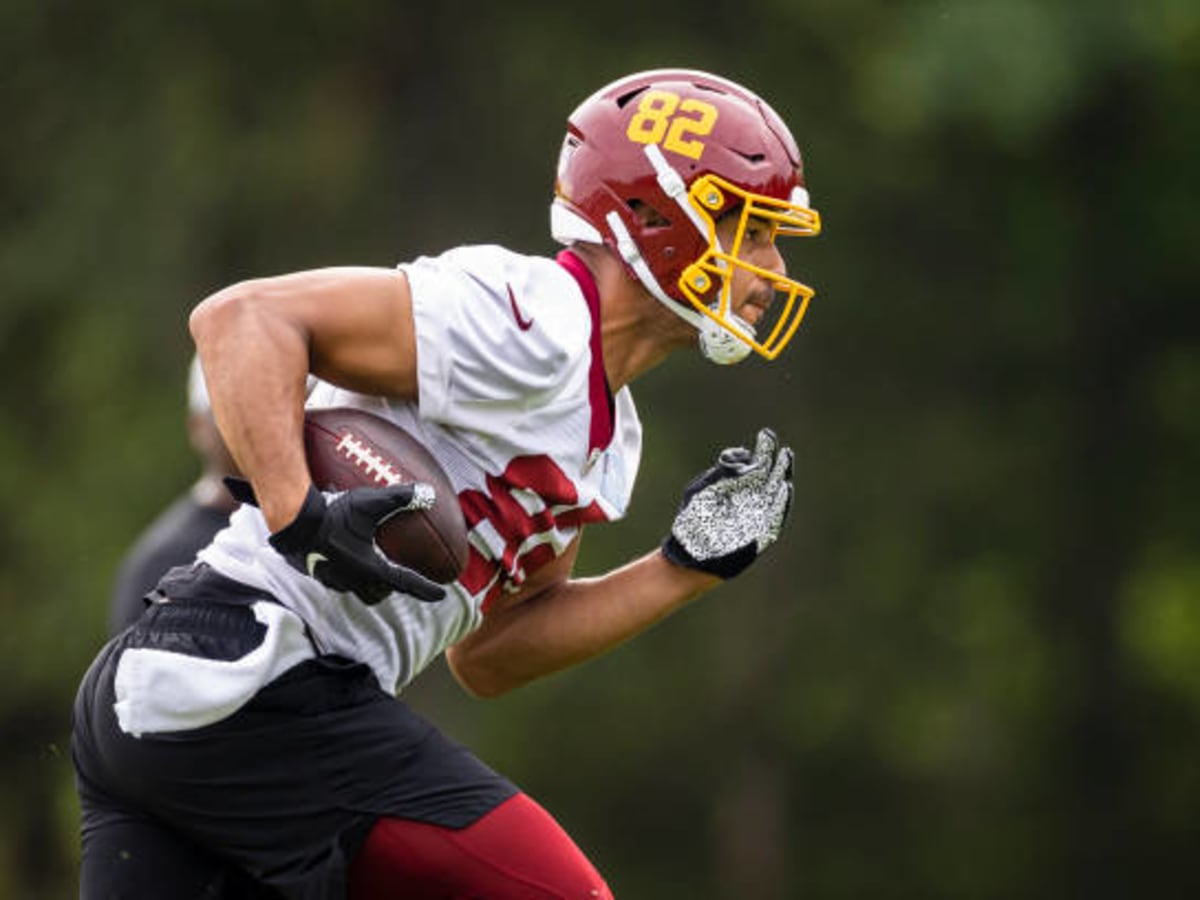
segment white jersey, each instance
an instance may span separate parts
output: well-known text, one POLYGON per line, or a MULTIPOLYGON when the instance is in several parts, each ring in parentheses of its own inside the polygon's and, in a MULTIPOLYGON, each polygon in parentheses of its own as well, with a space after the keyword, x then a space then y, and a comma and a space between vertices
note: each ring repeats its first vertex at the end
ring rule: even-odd
POLYGON ((199 558, 226 576, 268 592, 305 622, 318 649, 369 664, 384 690, 398 691, 449 645, 476 629, 500 592, 516 590, 532 572, 564 551, 585 523, 617 519, 625 513, 640 460, 641 428, 628 387, 610 395, 601 359, 597 293, 593 278, 569 250, 555 260, 519 255, 495 246, 461 248, 401 266, 410 283, 417 339, 419 401, 400 402, 354 394, 320 382, 309 395, 308 407, 357 406, 388 417, 425 443, 451 479, 470 531, 469 565, 441 602, 426 603, 400 593, 370 607, 351 594, 332 591, 289 566, 268 544, 266 523, 258 510, 244 505, 199 558))

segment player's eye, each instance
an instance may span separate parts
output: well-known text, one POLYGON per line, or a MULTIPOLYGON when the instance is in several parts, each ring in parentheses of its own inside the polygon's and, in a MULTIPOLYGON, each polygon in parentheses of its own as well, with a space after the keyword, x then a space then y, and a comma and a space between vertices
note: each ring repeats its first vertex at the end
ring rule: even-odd
POLYGON ((745 234, 745 239, 748 243, 756 245, 762 245, 770 243, 774 238, 774 230, 769 223, 756 219, 751 218, 747 223, 745 234))

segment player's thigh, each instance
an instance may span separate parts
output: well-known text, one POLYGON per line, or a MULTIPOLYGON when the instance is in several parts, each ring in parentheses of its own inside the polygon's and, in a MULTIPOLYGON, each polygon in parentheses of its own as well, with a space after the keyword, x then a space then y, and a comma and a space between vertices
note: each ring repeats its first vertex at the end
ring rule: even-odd
POLYGON ((267 900, 280 897, 277 893, 256 884, 241 871, 194 845, 163 826, 141 815, 112 812, 84 831, 80 877, 80 900, 135 900, 154 897, 203 900, 267 900))
POLYGON ((596 868, 556 821, 543 808, 526 795, 519 792, 465 828, 453 829, 404 819, 386 818, 378 820, 350 868, 348 900, 422 900, 484 897, 499 900, 612 900, 611 892, 596 868))

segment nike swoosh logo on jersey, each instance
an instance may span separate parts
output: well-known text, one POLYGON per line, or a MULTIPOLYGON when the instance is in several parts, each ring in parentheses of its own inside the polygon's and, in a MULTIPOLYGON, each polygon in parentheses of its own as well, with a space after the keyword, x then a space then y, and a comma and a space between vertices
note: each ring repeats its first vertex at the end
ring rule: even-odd
POLYGON ((511 285, 506 284, 512 312, 517 325, 520 330, 525 331, 529 330, 533 324, 533 318, 527 319, 523 317, 517 304, 516 298, 511 285))

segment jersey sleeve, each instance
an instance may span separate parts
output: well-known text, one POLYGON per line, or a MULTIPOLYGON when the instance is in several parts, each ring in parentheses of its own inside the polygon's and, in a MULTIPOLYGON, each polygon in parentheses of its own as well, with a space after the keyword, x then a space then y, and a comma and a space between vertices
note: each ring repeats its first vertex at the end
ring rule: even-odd
POLYGON ((409 280, 417 339, 419 409, 422 417, 448 425, 482 430, 510 428, 514 419, 533 410, 552 408, 559 398, 575 397, 578 378, 586 378, 591 324, 576 285, 553 262, 515 255, 499 248, 464 248, 399 266, 409 280))

